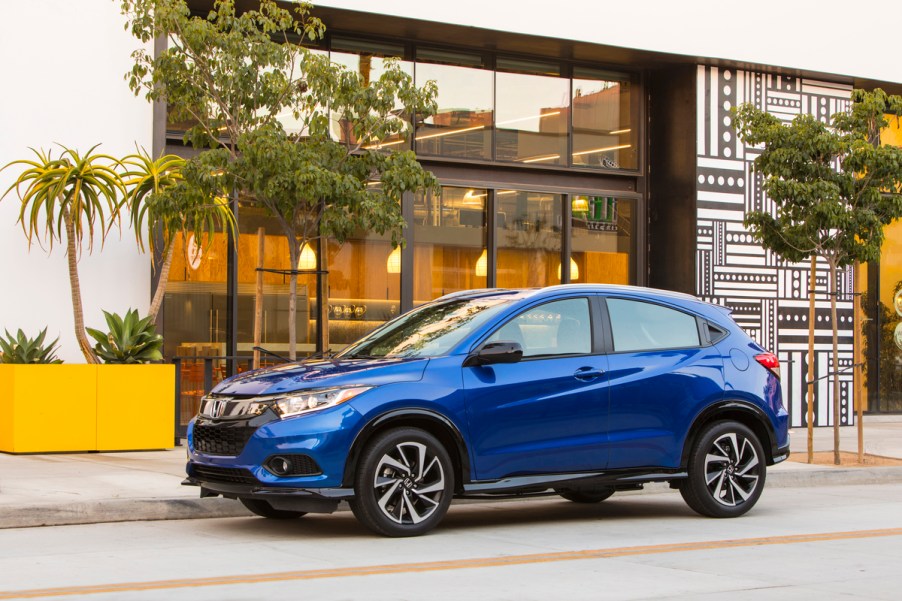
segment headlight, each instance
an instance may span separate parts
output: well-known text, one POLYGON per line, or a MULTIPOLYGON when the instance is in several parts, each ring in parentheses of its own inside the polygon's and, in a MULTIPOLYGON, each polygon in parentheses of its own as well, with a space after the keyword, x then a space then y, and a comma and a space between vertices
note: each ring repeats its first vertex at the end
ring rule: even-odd
POLYGON ((373 386, 357 386, 353 387, 347 387, 324 389, 307 390, 287 395, 276 400, 275 404, 282 418, 293 416, 332 407, 347 401, 364 392, 370 390, 373 386))

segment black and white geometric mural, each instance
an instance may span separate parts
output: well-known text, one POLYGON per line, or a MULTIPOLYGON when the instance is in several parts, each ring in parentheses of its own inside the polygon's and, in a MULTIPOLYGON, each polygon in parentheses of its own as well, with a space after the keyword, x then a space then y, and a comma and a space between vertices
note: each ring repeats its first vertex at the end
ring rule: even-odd
MULTIPOLYGON (((807 379, 811 372, 816 379, 814 404, 815 426, 833 425, 833 399, 832 379, 824 376, 832 372, 832 334, 829 297, 825 293, 829 271, 826 264, 817 263, 815 363, 812 370, 807 364, 810 262, 798 264, 782 262, 755 242, 742 222, 748 210, 775 209, 761 190, 761 179, 749 170, 759 151, 738 141, 729 109, 746 101, 788 122, 801 113, 810 113, 827 123, 832 113, 848 108, 851 86, 799 78, 699 65, 697 84, 697 294, 706 300, 731 308, 736 321, 762 346, 777 354, 781 361, 784 400, 794 427, 805 426, 807 413, 807 379)), ((850 271, 841 273, 838 305, 840 370, 852 365, 852 279, 850 271)), ((851 424, 854 417, 851 368, 841 376, 841 425, 851 424)))

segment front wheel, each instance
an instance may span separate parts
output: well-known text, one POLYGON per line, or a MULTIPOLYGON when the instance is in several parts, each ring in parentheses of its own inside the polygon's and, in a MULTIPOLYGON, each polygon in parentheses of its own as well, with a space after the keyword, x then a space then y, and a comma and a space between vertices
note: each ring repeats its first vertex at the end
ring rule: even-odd
POLYGON ((306 512, 287 510, 281 510, 273 508, 271 504, 264 500, 249 498, 239 498, 240 502, 253 513, 259 516, 271 519, 283 520, 299 518, 307 514, 306 512))
POLYGON ((359 521, 378 534, 394 537, 415 536, 426 533, 438 525, 448 510, 454 488, 454 473, 449 454, 438 440, 426 431, 413 428, 398 428, 378 435, 365 449, 360 459, 355 480, 355 497, 350 501, 351 509, 359 521))
POLYGON ((688 477, 680 482, 679 489, 682 496, 691 509, 702 515, 720 518, 741 516, 755 505, 763 490, 766 474, 765 458, 763 448, 757 436, 746 426, 734 421, 723 421, 709 425, 702 431, 691 452, 688 464, 688 477))

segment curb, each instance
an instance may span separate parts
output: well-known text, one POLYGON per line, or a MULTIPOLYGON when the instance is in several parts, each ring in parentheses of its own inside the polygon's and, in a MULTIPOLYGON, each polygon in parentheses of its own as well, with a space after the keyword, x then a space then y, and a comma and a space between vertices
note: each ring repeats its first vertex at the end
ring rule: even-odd
MULTIPOLYGON (((4 506, 0 515, 0 529, 121 522, 242 517, 249 517, 253 515, 237 501, 221 498, 190 499, 186 498, 146 498, 142 499, 109 499, 78 503, 16 506, 4 506)), ((767 475, 766 487, 784 488, 826 486, 895 484, 902 483, 902 466, 860 468, 810 467, 803 468, 770 470, 767 475)), ((666 485, 652 485, 642 491, 631 492, 626 494, 658 494, 671 491, 666 485)), ((506 500, 481 500, 475 501, 457 501, 457 503, 488 502, 506 502, 506 500)), ((348 508, 343 503, 337 511, 344 511, 348 508)))

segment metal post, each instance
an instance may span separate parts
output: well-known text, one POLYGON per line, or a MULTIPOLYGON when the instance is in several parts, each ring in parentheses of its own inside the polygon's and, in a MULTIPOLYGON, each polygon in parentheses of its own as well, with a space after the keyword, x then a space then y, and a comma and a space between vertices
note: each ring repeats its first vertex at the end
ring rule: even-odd
POLYGON ((173 360, 175 368, 175 388, 174 417, 174 446, 180 446, 181 444, 181 385, 181 358, 176 356, 173 360))
MULTIPOLYGON (((226 340, 227 372, 229 376, 235 375, 236 371, 235 358, 237 354, 238 320, 238 268, 237 245, 234 235, 229 235, 227 247, 227 271, 226 340)), ((237 189, 233 189, 230 201, 230 206, 237 221, 238 215, 238 200, 237 189)))

